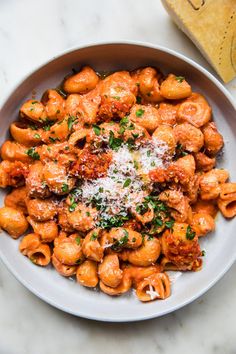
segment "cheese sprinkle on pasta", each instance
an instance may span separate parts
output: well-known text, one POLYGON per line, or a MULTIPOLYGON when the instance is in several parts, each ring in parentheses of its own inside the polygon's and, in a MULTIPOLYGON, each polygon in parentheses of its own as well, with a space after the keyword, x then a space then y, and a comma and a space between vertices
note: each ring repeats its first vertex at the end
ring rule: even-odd
POLYGON ((144 146, 139 147, 138 151, 130 151, 127 145, 123 144, 117 151, 113 151, 113 155, 112 162, 107 172, 107 176, 102 178, 98 178, 94 180, 87 180, 82 183, 81 188, 81 199, 83 203, 90 204, 95 199, 100 206, 100 217, 105 220, 110 218, 113 215, 118 214, 125 217, 129 208, 134 207, 143 201, 144 197, 148 195, 147 190, 150 183, 149 179, 145 178, 150 170, 159 167, 164 167, 164 157, 167 151, 167 145, 164 143, 156 140, 155 142, 149 143, 144 146))

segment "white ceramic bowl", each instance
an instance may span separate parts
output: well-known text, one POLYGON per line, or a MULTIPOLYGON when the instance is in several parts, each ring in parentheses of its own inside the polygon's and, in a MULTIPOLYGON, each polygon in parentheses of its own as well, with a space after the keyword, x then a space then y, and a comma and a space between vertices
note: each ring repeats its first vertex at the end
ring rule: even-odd
MULTIPOLYGON (((189 303, 201 295, 219 280, 230 267, 236 258, 236 239, 235 234, 236 220, 227 221, 219 215, 217 219, 217 226, 216 231, 201 241, 202 248, 206 250, 202 271, 194 273, 190 272, 181 276, 172 288, 172 295, 167 300, 142 303, 138 301, 133 293, 119 297, 110 297, 100 292, 85 288, 61 276, 51 268, 38 268, 18 252, 18 241, 13 240, 2 231, 0 238, 0 255, 4 263, 20 282, 36 295, 50 304, 64 311, 82 317, 104 321, 131 321, 142 320, 160 316, 175 310, 189 303)), ((236 165, 234 153, 236 153, 236 113, 231 97, 221 84, 208 72, 196 63, 182 55, 168 49, 153 45, 129 42, 130 43, 111 43, 92 45, 76 49, 62 54, 42 66, 21 82, 6 101, 0 113, 0 138, 2 143, 8 135, 9 124, 17 118, 19 107, 29 97, 34 89, 40 98, 45 89, 57 86, 65 75, 69 73, 72 68, 79 68, 84 64, 90 65, 98 71, 105 70, 133 69, 142 66, 153 65, 161 68, 164 73, 172 72, 176 74, 185 76, 192 86, 193 90, 203 93, 209 101, 213 109, 214 119, 225 140, 224 154, 219 166, 229 169, 232 180, 236 181, 236 165)), ((5 192, 1 191, 2 200, 5 192)))

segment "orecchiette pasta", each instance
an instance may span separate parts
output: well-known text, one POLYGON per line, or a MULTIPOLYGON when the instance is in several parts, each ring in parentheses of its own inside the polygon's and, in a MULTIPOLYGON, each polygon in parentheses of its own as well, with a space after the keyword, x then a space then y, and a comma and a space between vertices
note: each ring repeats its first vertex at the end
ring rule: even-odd
POLYGON ((189 98, 180 104, 177 114, 177 118, 179 122, 187 122, 198 128, 202 126, 208 122, 211 118, 211 108, 203 96, 197 93, 193 93, 189 98))
POLYGON ((28 223, 23 213, 18 209, 17 209, 5 206, 7 207, 4 207, 0 208, 0 227, 8 232, 12 237, 13 238, 17 238, 24 234, 28 227, 28 223))
POLYGON ((99 280, 98 275, 97 268, 97 263, 93 261, 86 259, 82 264, 78 266, 76 274, 77 281, 82 285, 88 287, 92 287, 92 288, 97 286, 99 280))
POLYGON ((19 246, 19 251, 36 265, 45 266, 51 263, 59 274, 66 277, 75 277, 79 284, 90 288, 99 287, 103 293, 113 296, 121 295, 133 288, 139 300, 144 302, 168 298, 171 293, 171 282, 165 270, 198 271, 202 268, 204 252, 200 248, 201 238, 214 231, 216 215, 219 209, 226 218, 236 217, 236 183, 228 182, 229 174, 227 170, 216 168, 217 154, 223 147, 223 139, 212 119, 211 107, 203 95, 192 91, 191 86, 184 77, 171 74, 165 76, 156 68, 146 67, 131 71, 120 71, 104 75, 96 72, 86 65, 81 70, 66 77, 57 89, 50 88, 42 95, 42 99, 30 99, 22 104, 19 119, 10 125, 11 138, 1 145, 0 188, 10 187, 4 201, 5 206, 0 209, 0 227, 14 238, 22 237, 19 246))
POLYGON ((235 216, 236 216, 236 183, 224 183, 221 185, 221 189, 220 194, 218 200, 218 206, 223 215, 227 218, 231 218, 235 216))

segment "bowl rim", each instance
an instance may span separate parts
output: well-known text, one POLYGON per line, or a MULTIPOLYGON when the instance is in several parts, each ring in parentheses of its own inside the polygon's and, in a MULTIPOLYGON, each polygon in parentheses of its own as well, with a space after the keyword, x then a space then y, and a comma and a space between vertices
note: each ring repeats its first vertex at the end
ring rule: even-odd
MULTIPOLYGON (((204 75, 217 86, 219 90, 223 93, 236 111, 236 104, 234 101, 233 97, 230 93, 216 77, 206 69, 192 59, 172 49, 156 44, 144 41, 128 40, 118 40, 116 41, 108 41, 90 42, 87 44, 76 45, 61 51, 56 55, 45 61, 28 72, 19 79, 13 87, 8 90, 5 97, 2 101, 0 111, 1 111, 15 90, 19 88, 24 82, 29 77, 39 70, 55 60, 65 55, 78 50, 93 47, 97 47, 107 45, 123 45, 140 46, 153 49, 160 50, 180 59, 194 67, 204 75)), ((64 306, 57 303, 38 291, 19 274, 15 268, 11 266, 2 250, 0 248, 0 258, 11 273, 15 278, 31 292, 39 298, 47 303, 60 310, 78 317, 104 322, 131 322, 142 321, 159 317, 175 311, 189 304, 201 296, 205 293, 218 282, 236 261, 236 249, 232 254, 226 265, 207 285, 193 296, 182 302, 177 304, 170 309, 165 310, 157 314, 154 311, 153 315, 141 315, 138 317, 132 318, 124 316, 121 318, 112 319, 108 317, 101 318, 95 315, 89 314, 88 315, 80 314, 80 311, 74 311, 64 307, 64 306)))

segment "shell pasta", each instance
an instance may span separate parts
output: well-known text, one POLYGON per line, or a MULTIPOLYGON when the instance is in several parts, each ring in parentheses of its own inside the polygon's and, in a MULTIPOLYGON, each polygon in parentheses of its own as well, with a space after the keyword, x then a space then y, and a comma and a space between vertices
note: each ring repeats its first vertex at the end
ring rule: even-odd
POLYGON ((203 94, 194 92, 185 78, 171 73, 165 76, 158 69, 151 67, 140 68, 133 71, 119 71, 104 75, 96 72, 91 67, 85 66, 81 70, 66 77, 57 89, 49 88, 40 99, 29 99, 19 108, 19 118, 10 125, 11 138, 1 145, 0 188, 9 188, 0 211, 0 227, 15 239, 19 239, 19 251, 35 265, 45 267, 50 263, 61 276, 74 278, 78 284, 90 288, 98 287, 104 293, 111 296, 121 295, 133 288, 138 299, 143 302, 167 299, 171 294, 171 280, 167 271, 199 271, 204 265, 205 251, 201 249, 199 240, 215 230, 215 217, 219 210, 225 218, 233 218, 236 214, 236 183, 230 182, 228 170, 216 168, 216 157, 224 145, 223 138, 212 119, 212 109, 203 94))

